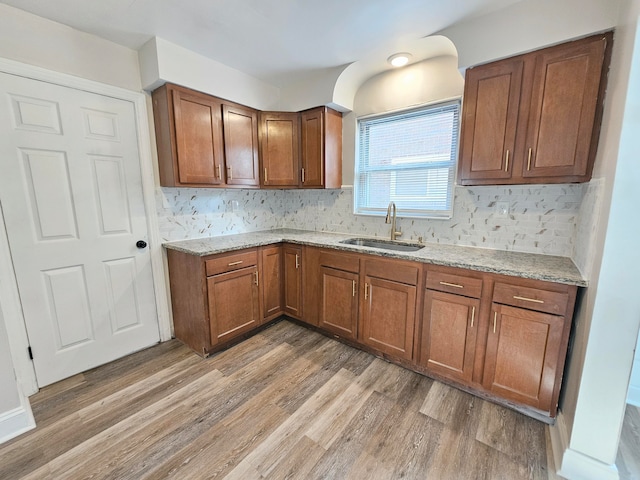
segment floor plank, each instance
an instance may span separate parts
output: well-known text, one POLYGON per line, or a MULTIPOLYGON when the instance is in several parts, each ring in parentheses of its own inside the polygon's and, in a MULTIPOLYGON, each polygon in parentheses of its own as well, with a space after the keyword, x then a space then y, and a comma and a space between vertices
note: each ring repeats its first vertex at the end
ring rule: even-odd
POLYGON ((640 408, 628 404, 626 408, 623 424, 616 464, 618 468, 621 480, 640 480, 640 408))
MULTIPOLYGON (((539 479, 556 478, 548 469, 548 427, 537 421, 389 363, 283 320, 236 346, 203 360, 174 339, 50 386, 31 398, 38 428, 0 446, 0 478, 15 479, 200 479, 204 478, 251 479, 510 479, 539 479)), ((632 426, 623 437, 619 459, 624 468, 633 471, 633 453, 638 451, 640 416, 637 411, 627 411, 632 426)))

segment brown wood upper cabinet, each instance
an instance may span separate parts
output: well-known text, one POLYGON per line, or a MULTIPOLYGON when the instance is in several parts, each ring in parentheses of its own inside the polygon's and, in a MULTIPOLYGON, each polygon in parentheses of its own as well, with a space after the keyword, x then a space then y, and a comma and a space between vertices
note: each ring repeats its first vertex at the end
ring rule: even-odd
POLYGON ((226 175, 226 185, 255 187, 259 185, 258 131, 258 118, 257 111, 243 106, 227 104, 223 104, 224 149, 225 153, 226 175))
POLYGON ((262 180, 262 185, 266 187, 297 187, 299 183, 299 171, 300 167, 299 156, 299 114, 283 112, 260 112, 260 160, 262 180))
POLYGON ((262 184, 264 187, 291 188, 299 187, 308 188, 340 188, 342 180, 342 114, 326 107, 318 107, 301 112, 262 112, 260 116, 260 148, 262 184))
POLYGON ((300 113, 301 125, 301 179, 300 186, 312 188, 340 188, 342 181, 342 114, 326 107, 319 107, 314 109, 304 111, 300 113))
POLYGON ((458 183, 464 185, 587 182, 591 177, 597 146, 613 34, 609 32, 469 69, 466 71, 458 183))
POLYGON ((259 186, 258 159, 257 111, 219 99, 209 95, 172 84, 165 84, 153 92, 152 97, 161 186, 174 187, 182 186, 197 187, 233 187, 254 188, 259 186))

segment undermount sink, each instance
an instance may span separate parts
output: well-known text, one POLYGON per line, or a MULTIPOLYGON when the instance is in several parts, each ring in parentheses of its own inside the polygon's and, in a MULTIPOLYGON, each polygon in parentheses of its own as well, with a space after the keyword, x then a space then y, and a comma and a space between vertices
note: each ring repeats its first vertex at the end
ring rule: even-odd
POLYGON ((351 238, 340 242, 340 243, 358 246, 362 246, 390 250, 408 252, 414 252, 424 248, 424 245, 405 243, 393 241, 364 238, 351 238))

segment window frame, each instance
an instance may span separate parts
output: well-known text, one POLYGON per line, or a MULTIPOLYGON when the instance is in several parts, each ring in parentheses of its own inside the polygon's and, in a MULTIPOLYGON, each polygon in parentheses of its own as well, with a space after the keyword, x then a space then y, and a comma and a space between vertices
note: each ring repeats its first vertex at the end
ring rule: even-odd
MULTIPOLYGON (((361 148, 362 144, 361 137, 363 130, 362 124, 399 116, 398 120, 417 113, 456 106, 457 122, 452 133, 455 143, 451 151, 451 157, 446 160, 433 162, 427 161, 422 163, 433 170, 444 167, 452 170, 450 180, 446 183, 448 191, 449 208, 445 210, 431 210, 398 208, 398 218, 439 219, 451 219, 453 215, 458 159, 461 137, 461 96, 447 99, 407 108, 357 117, 356 122, 356 131, 353 197, 353 214, 365 216, 386 216, 387 207, 381 208, 376 207, 360 206, 358 202, 361 186, 361 170, 364 162, 361 156, 361 148)), ((411 162, 401 161, 395 165, 405 165, 399 168, 385 167, 378 167, 374 169, 368 169, 367 172, 376 171, 383 171, 400 172, 405 169, 416 168, 411 162)))

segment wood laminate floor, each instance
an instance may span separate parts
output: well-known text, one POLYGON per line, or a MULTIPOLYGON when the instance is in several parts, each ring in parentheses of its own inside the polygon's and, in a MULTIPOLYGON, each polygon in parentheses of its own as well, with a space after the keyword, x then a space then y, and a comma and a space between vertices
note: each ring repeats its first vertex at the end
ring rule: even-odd
POLYGON ((541 479, 556 478, 547 462, 548 429, 543 423, 462 392, 285 321, 280 322, 229 350, 204 360, 173 340, 45 388, 30 398, 38 428, 0 447, 0 479, 154 479, 159 478, 194 479, 216 478, 247 479, 541 479))
POLYGON ((618 468, 621 480, 640 480, 640 408, 627 404, 616 462, 618 468))

